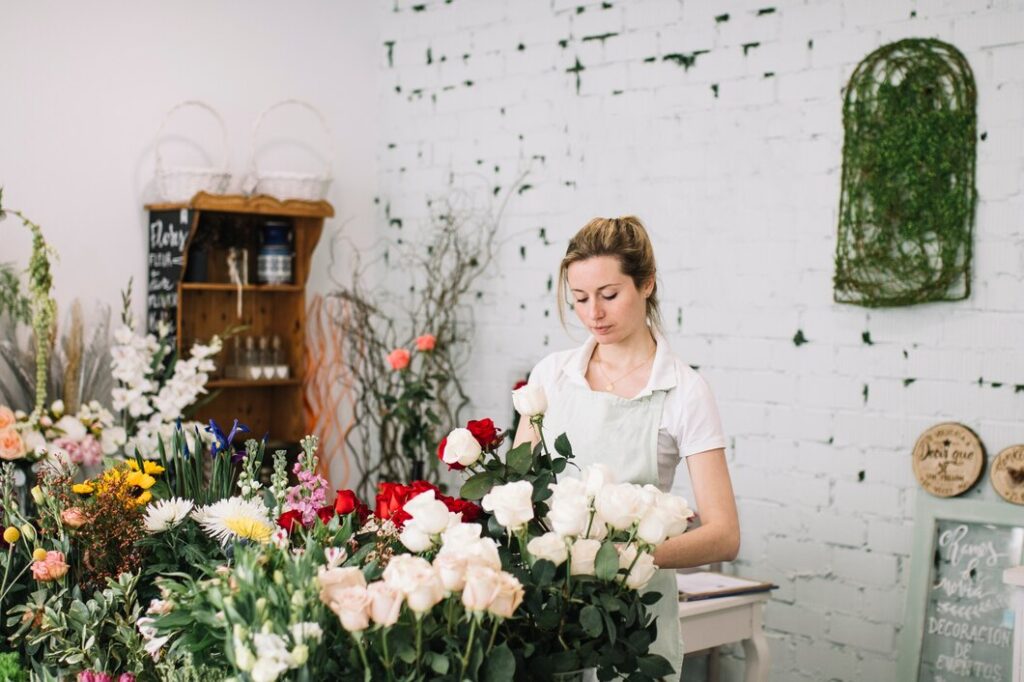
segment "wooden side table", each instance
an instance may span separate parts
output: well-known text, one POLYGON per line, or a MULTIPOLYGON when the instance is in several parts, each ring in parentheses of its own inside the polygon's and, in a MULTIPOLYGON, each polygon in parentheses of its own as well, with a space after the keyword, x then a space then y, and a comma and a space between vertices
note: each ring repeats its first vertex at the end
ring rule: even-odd
POLYGON ((770 651, 763 629, 763 608, 769 597, 770 591, 684 602, 679 603, 680 630, 686 654, 729 643, 742 642, 746 658, 745 682, 767 682, 770 663, 770 651))
POLYGON ((1004 570, 1003 575, 1003 583, 1014 587, 1011 607, 1014 612, 1013 650, 1012 661, 1012 682, 1024 682, 1024 566, 1017 566, 1004 570))

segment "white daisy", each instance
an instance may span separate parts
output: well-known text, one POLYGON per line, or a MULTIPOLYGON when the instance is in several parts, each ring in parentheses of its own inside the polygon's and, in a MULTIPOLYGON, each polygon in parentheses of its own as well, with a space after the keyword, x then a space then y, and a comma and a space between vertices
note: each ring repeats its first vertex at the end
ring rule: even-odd
POLYGON ((147 506, 144 520, 144 524, 147 531, 154 534, 166 531, 179 525, 188 515, 192 510, 194 505, 192 501, 176 497, 151 503, 147 506))
POLYGON ((208 535, 226 545, 230 540, 243 539, 265 542, 269 540, 274 530, 274 525, 269 516, 269 511, 262 501, 255 498, 248 500, 236 496, 224 499, 197 509, 192 516, 208 535))

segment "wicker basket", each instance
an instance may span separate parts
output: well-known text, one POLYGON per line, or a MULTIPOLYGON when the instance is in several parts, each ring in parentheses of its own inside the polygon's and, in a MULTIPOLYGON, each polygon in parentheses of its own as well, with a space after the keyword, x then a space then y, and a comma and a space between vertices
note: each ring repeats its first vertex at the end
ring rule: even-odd
POLYGON ((216 194, 223 193, 227 188, 231 176, 227 169, 229 154, 228 135, 225 123, 216 110, 206 103, 195 100, 189 100, 177 104, 168 111, 160 125, 156 147, 156 184, 162 200, 169 202, 187 202, 197 193, 201 191, 216 194), (165 164, 161 150, 161 146, 164 139, 164 130, 171 115, 184 107, 196 107, 204 109, 216 119, 221 130, 224 150, 223 160, 220 167, 170 166, 165 164))
POLYGON ((325 170, 321 173, 311 173, 277 170, 262 170, 257 167, 256 152, 258 136, 265 117, 272 111, 283 106, 300 106, 313 113, 320 122, 328 141, 328 149, 333 149, 333 135, 324 115, 313 105, 305 101, 294 99, 286 99, 272 105, 262 112, 254 123, 252 135, 252 146, 250 160, 250 189, 252 193, 270 195, 280 200, 297 199, 315 201, 324 199, 333 179, 330 162, 327 162, 325 170))

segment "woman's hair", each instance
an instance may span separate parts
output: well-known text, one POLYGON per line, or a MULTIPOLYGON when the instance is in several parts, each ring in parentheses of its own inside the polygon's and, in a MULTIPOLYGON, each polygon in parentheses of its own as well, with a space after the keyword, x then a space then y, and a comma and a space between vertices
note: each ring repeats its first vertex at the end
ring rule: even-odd
POLYGON ((570 240, 565 256, 561 262, 558 283, 558 307, 560 320, 565 324, 565 312, 568 267, 572 264, 600 256, 612 256, 618 260, 623 274, 630 277, 639 291, 648 281, 654 285, 646 302, 646 316, 650 325, 656 329, 662 327, 657 295, 656 266, 652 243, 641 221, 635 215, 616 218, 593 218, 570 240))

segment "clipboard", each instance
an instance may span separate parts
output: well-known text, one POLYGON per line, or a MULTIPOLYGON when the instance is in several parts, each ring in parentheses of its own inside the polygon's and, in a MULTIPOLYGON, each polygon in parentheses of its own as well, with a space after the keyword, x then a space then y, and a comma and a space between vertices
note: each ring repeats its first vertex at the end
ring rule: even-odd
POLYGON ((776 584, 731 576, 709 570, 689 573, 677 573, 676 578, 680 601, 691 601, 769 591, 778 588, 776 584))

